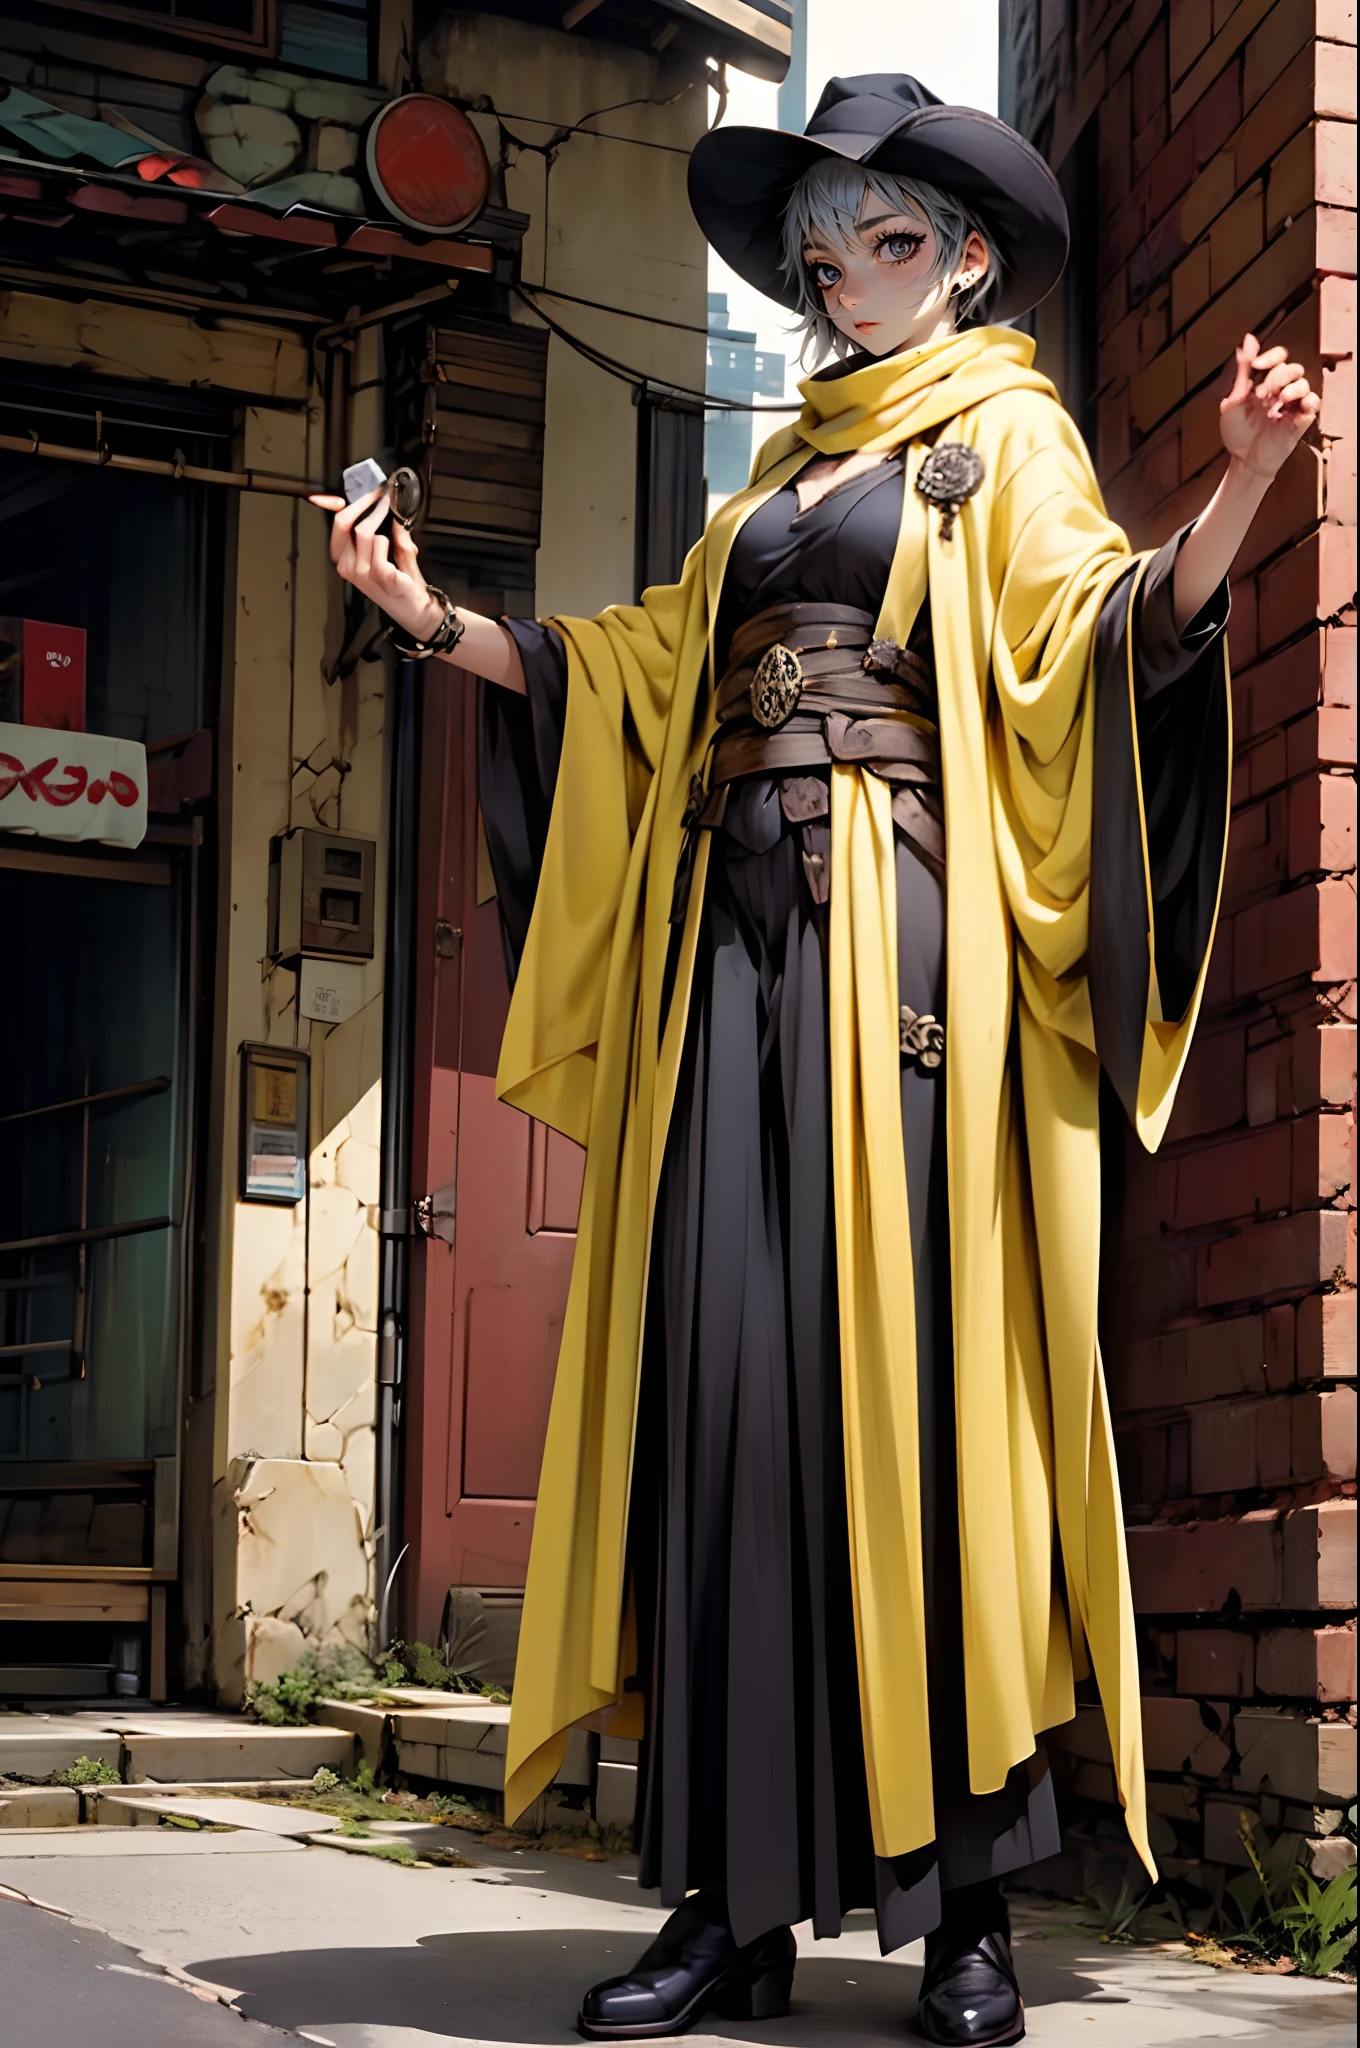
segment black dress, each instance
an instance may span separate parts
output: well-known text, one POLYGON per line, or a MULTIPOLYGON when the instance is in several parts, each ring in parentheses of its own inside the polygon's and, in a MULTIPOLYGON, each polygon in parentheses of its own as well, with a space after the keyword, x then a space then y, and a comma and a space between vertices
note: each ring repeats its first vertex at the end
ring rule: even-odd
MULTIPOLYGON (((874 1855, 863 1757, 846 1517, 831 1164, 827 973, 828 906, 814 901, 803 872, 801 827, 784 816, 778 782, 762 774, 735 784, 712 844, 688 1023, 655 1218, 628 1540, 647 1710, 637 1820, 642 1882, 675 1906, 695 1887, 725 1887, 736 1940, 806 1919, 826 1938, 852 1907, 874 1906, 885 1953, 938 1925, 941 1890, 1003 1875, 1058 1850, 1058 1820, 1042 1747, 992 1794, 969 1791, 964 1693, 944 1113, 947 1073, 903 1060, 901 1098, 915 1279, 930 1735, 937 1841, 891 1861, 874 1855)), ((1195 975, 1206 929, 1193 812, 1211 802, 1215 694, 1205 653, 1226 622, 1225 591, 1180 641, 1170 619, 1174 541, 1150 564, 1136 623, 1143 777, 1164 787, 1164 826, 1151 817, 1161 987, 1195 975), (1163 903, 1180 912, 1180 946, 1162 959, 1163 903)), ((773 604, 831 602, 879 612, 902 519, 903 464, 894 459, 839 486, 800 514, 794 484, 776 492, 741 526, 729 557, 715 642, 718 675, 735 627, 773 604)), ((484 691, 480 791, 512 975, 527 926, 556 773, 567 685, 564 647, 550 627, 509 620, 525 663, 527 699, 484 691)), ((896 858, 900 1003, 945 1018, 945 888, 899 834, 896 858)), ((912 650, 930 659, 929 617, 914 626, 912 650)))

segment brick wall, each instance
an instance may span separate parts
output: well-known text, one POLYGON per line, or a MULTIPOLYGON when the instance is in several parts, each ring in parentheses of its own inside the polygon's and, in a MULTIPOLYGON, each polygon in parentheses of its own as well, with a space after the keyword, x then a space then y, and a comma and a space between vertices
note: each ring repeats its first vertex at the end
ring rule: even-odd
MULTIPOLYGON (((1353 0, 1015 0, 1002 7, 1007 114, 1059 165, 1093 165, 1099 198, 1061 295, 1038 316, 1040 366, 1049 367, 1095 434, 1097 466, 1111 506, 1138 547, 1158 544, 1206 504, 1225 463, 1217 429, 1225 366, 1248 327, 1306 364, 1323 397, 1320 431, 1294 453, 1255 524, 1235 568, 1230 644, 1234 672, 1234 804, 1223 911, 1208 984, 1208 1001, 1166 1143, 1154 1159, 1114 1127, 1107 1220, 1105 1345, 1117 1417, 1135 1602, 1144 1657, 1145 1727, 1157 1848, 1171 1868, 1241 1860, 1236 1817, 1245 1804, 1311 1842, 1319 1870, 1354 1857, 1336 1829, 1341 1808, 1355 1798, 1355 9, 1353 0), (1081 296, 1095 343, 1077 350, 1073 295, 1081 296)), ((1112 1836, 1112 1790, 1098 1714, 1085 1708, 1067 1739, 1073 1818, 1079 1835, 1112 1836)))

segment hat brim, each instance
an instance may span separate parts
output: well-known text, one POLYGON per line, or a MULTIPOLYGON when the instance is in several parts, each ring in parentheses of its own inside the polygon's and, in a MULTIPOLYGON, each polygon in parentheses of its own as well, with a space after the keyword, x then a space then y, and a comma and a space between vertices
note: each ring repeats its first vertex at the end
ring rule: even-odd
POLYGON ((717 128, 702 137, 691 154, 688 179, 690 202, 705 236, 733 271, 768 297, 796 312, 802 300, 784 270, 782 235, 785 211, 798 179, 819 160, 838 158, 935 185, 965 201, 995 244, 1002 272, 999 294, 988 305, 989 320, 1015 320, 1041 301, 1056 286, 1068 258, 1068 212, 1055 176, 1038 152, 1007 124, 977 109, 931 105, 912 113, 880 135, 829 134, 815 137, 756 127, 717 128))

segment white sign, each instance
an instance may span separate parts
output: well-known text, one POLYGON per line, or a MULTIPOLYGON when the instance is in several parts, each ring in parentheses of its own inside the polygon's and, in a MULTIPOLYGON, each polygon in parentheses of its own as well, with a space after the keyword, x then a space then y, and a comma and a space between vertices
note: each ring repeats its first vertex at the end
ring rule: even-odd
POLYGON ((329 1024, 344 1023, 364 1005, 365 971, 362 963, 303 957, 299 965, 297 997, 299 1015, 329 1024))
POLYGON ((139 743, 102 735, 0 723, 0 829, 68 841, 89 841, 134 848, 144 839, 147 825, 147 772, 145 748, 139 743))

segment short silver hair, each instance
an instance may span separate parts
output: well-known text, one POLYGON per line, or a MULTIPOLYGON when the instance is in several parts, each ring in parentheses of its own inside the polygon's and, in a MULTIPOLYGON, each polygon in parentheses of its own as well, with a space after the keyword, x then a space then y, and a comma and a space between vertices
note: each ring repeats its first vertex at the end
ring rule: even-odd
POLYGON ((977 284, 958 290, 952 299, 957 326, 984 324, 1001 282, 1001 270, 996 244, 985 228, 956 196, 935 185, 858 165, 837 157, 817 161, 796 183, 785 212, 783 234, 784 271, 791 285, 797 289, 803 336, 798 359, 819 362, 831 354, 847 358, 856 347, 826 315, 802 251, 809 240, 849 249, 857 242, 856 226, 867 193, 894 212, 909 211, 926 220, 937 242, 937 258, 927 283, 949 275, 960 265, 969 236, 977 232, 988 249, 989 267, 977 284))

